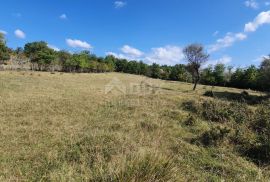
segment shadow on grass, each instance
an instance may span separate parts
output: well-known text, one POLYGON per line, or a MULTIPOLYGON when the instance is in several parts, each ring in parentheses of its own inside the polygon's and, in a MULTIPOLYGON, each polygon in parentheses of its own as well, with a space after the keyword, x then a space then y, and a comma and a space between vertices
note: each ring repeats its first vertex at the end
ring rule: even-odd
POLYGON ((213 97, 222 100, 235 101, 240 102, 244 102, 250 105, 254 105, 259 104, 268 99, 270 99, 270 94, 264 95, 252 95, 245 91, 244 91, 241 93, 237 93, 225 91, 207 91, 204 95, 209 97, 213 97))

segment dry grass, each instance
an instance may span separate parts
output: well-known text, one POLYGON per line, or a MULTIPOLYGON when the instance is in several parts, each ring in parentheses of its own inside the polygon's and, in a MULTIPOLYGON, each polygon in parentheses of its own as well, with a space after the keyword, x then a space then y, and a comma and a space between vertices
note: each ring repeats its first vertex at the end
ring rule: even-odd
MULTIPOLYGON (((241 157, 231 150, 222 147, 208 148, 191 144, 188 139, 199 135, 210 128, 209 123, 204 121, 196 121, 195 126, 188 126, 184 124, 189 117, 189 113, 182 108, 183 102, 201 99, 211 99, 202 96, 205 91, 213 88, 206 86, 200 86, 196 92, 191 91, 192 85, 184 83, 148 79, 144 77, 117 73, 99 74, 54 74, 38 72, 0 72, 0 181, 199 181, 219 181, 223 179, 227 181, 266 181, 269 174, 252 163, 241 157), (106 94, 106 86, 113 78, 117 78, 127 90, 126 95, 116 89, 106 94)), ((214 91, 242 92, 241 90, 217 87, 214 91)))

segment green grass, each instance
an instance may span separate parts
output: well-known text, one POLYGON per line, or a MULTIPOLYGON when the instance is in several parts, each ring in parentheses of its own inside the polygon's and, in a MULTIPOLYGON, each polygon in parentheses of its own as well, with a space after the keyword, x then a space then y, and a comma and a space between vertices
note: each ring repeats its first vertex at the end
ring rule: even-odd
MULTIPOLYGON (((197 117, 193 124, 186 124, 192 113, 183 108, 183 103, 198 100, 214 100, 202 95, 208 90, 212 89, 217 92, 242 93, 239 89, 204 86, 199 86, 197 91, 193 92, 191 84, 149 79, 145 77, 117 73, 99 74, 80 74, 29 72, 0 72, 0 181, 154 181, 268 181, 270 174, 265 168, 260 168, 233 150, 229 144, 212 147, 206 147, 192 143, 190 139, 199 137, 203 133, 209 130, 214 124, 197 117), (116 89, 106 94, 106 86, 113 78, 117 78, 126 89, 126 95, 116 89)), ((249 92, 253 95, 259 95, 262 93, 249 92)))

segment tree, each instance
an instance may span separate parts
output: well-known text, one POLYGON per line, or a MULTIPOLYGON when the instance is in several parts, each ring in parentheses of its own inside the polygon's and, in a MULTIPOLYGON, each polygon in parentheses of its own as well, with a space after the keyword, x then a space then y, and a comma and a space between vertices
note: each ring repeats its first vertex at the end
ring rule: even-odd
MULTIPOLYGON (((27 43, 24 48, 24 52, 26 56, 30 58, 30 62, 34 65, 32 66, 38 65, 38 70, 40 71, 44 68, 46 71, 51 64, 52 64, 55 59, 55 52, 53 49, 49 48, 46 42, 40 41, 41 42, 37 42, 27 43)), ((35 67, 32 67, 32 68, 33 69, 35 67)))
POLYGON ((0 35, 0 63, 3 61, 9 60, 10 58, 9 50, 7 46, 6 45, 5 38, 3 34, 1 32, 0 35))
POLYGON ((150 67, 150 76, 153 78, 161 78, 161 70, 159 65, 155 63, 153 63, 150 67))
POLYGON ((202 70, 201 83, 207 85, 215 85, 216 83, 215 75, 214 74, 213 67, 214 66, 210 65, 208 67, 202 70))
POLYGON ((270 54, 267 58, 266 56, 260 66, 259 71, 259 76, 260 80, 259 82, 261 89, 268 91, 270 91, 270 54))
POLYGON ((69 68, 67 67, 67 63, 71 58, 72 56, 69 52, 65 51, 58 51, 57 54, 57 62, 59 66, 60 66, 63 71, 69 71, 69 68))
POLYGON ((235 72, 232 74, 230 82, 230 86, 232 86, 238 88, 244 88, 243 80, 244 78, 245 71, 241 68, 237 68, 235 72))
POLYGON ((213 72, 215 80, 215 84, 221 86, 225 86, 226 83, 225 78, 225 72, 226 68, 224 64, 220 63, 218 64, 216 64, 214 68, 214 72, 213 72))
POLYGON ((209 56, 206 52, 205 54, 204 48, 202 45, 198 44, 191 44, 184 49, 183 52, 188 63, 189 70, 191 73, 193 78, 194 84, 193 90, 196 90, 197 85, 200 80, 200 69, 202 64, 208 61, 209 56))
POLYGON ((169 77, 170 79, 176 81, 180 81, 187 82, 188 80, 188 73, 185 67, 185 65, 179 64, 176 65, 171 68, 171 71, 169 77))
POLYGON ((256 89, 257 88, 258 74, 259 76, 258 69, 255 67, 257 66, 252 65, 248 67, 245 71, 244 79, 243 81, 245 85, 243 86, 246 88, 256 89))

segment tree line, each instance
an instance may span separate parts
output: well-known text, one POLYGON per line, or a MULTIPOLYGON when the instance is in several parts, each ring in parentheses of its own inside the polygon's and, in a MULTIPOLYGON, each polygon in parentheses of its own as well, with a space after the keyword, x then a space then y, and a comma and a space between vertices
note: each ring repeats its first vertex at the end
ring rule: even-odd
POLYGON ((0 64, 6 64, 11 55, 21 59, 28 59, 31 65, 31 70, 40 71, 59 71, 66 72, 89 73, 118 72, 141 75, 153 78, 159 79, 194 83, 194 90, 198 82, 199 83, 207 85, 233 87, 244 89, 250 89, 266 91, 270 91, 270 55, 264 58, 260 66, 258 67, 252 65, 246 68, 234 68, 220 63, 203 68, 203 64, 208 61, 209 55, 204 50, 203 46, 198 44, 193 44, 186 47, 183 51, 186 57, 187 64, 178 64, 174 66, 162 65, 155 64, 149 65, 141 61, 131 61, 124 59, 117 58, 111 55, 104 57, 99 57, 87 51, 82 51, 78 53, 71 53, 67 51, 56 51, 49 47, 45 41, 27 43, 24 47, 13 50, 7 47, 4 37, 1 33, 0 36, 0 64))

